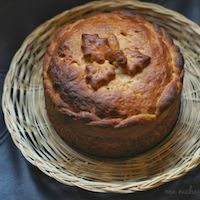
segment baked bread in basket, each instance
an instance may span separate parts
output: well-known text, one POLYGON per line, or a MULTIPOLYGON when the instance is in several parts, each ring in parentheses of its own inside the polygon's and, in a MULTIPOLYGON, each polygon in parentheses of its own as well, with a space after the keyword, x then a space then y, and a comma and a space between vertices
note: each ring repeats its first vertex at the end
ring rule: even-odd
POLYGON ((183 80, 183 58, 179 50, 165 30, 152 23, 140 16, 136 15, 130 10, 119 10, 115 11, 100 13, 64 26, 57 33, 48 48, 45 56, 43 73, 46 109, 50 120, 54 128, 67 144, 80 151, 91 155, 103 157, 127 157, 147 150, 159 143, 170 131, 174 125, 178 116, 180 105, 180 98, 183 80))

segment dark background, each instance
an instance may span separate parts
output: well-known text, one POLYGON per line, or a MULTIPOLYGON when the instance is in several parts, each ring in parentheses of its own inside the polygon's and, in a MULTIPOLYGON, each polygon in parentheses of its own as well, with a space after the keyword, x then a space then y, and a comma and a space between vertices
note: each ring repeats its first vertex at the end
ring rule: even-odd
MULTIPOLYGON (((175 181, 166 184, 155 189, 144 192, 138 192, 134 194, 114 194, 108 193, 106 194, 89 192, 76 187, 66 186, 45 175, 36 168, 26 161, 20 152, 13 143, 3 121, 3 114, 0 106, 0 200, 22 200, 26 199, 31 200, 52 200, 56 199, 61 200, 94 200, 111 199, 115 200, 146 199, 164 200, 169 199, 183 200, 187 199, 194 200, 200 199, 200 167, 195 168, 185 176, 175 181)), ((14 54, 20 46, 26 36, 34 30, 37 26, 59 13, 74 6, 88 2, 83 0, 4 0, 0 0, 0 99, 2 94, 3 81, 12 58, 14 54)), ((162 5, 166 7, 177 11, 199 24, 200 24, 200 0, 150 0, 147 2, 154 2, 162 5)))

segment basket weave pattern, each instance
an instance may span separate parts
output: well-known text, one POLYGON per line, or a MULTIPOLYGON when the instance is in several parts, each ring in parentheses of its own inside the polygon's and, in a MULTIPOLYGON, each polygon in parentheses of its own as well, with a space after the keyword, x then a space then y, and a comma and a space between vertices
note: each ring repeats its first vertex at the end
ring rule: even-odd
POLYGON ((3 109, 5 117, 5 121, 14 142, 28 161, 37 167, 46 174, 65 184, 72 185, 76 185, 91 191, 104 192, 110 191, 114 192, 127 193, 146 190, 160 185, 182 176, 187 172, 199 164, 200 158, 200 59, 200 28, 195 24, 181 15, 154 4, 128 0, 122 1, 100 1, 94 2, 68 10, 43 24, 27 37, 23 44, 14 57, 5 80, 3 96, 3 109), (47 47, 55 31, 64 24, 73 22, 80 18, 88 16, 94 13, 111 10, 120 7, 124 7, 134 9, 135 13, 143 15, 149 20, 165 28, 171 35, 176 43, 180 48, 185 60, 185 73, 182 97, 182 105, 180 115, 177 123, 169 137, 159 146, 137 157, 121 160, 100 160, 88 157, 77 152, 70 148, 59 138, 48 119, 45 109, 42 76, 42 71, 43 57, 47 47))

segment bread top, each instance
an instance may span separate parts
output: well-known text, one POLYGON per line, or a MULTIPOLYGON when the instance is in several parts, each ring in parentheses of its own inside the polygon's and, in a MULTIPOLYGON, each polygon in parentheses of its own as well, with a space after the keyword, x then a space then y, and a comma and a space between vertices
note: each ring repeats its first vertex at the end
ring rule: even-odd
POLYGON ((98 125, 120 127, 126 126, 134 123, 154 120, 164 112, 172 105, 176 98, 179 98, 182 86, 183 76, 183 59, 179 50, 173 43, 168 34, 161 28, 156 25, 149 22, 142 17, 134 14, 128 10, 119 10, 106 13, 100 13, 89 17, 85 19, 81 19, 74 23, 66 25, 59 30, 52 41, 45 55, 43 76, 44 80, 44 88, 49 95, 58 111, 91 125, 98 125))

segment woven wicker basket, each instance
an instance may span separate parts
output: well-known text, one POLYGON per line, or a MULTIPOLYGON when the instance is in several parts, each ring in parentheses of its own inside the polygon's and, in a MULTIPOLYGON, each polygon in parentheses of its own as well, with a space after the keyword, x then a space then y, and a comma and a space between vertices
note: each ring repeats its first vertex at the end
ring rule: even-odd
POLYGON ((200 28, 194 23, 177 13, 159 6, 155 4, 145 3, 129 0, 121 1, 102 1, 92 2, 76 8, 66 11, 43 24, 27 37, 23 44, 14 57, 5 80, 3 98, 3 109, 5 116, 5 121, 15 144, 19 148, 26 159, 46 174, 65 184, 78 186, 92 191, 103 192, 111 191, 112 192, 127 193, 146 190, 160 185, 182 176, 187 172, 199 164, 200 158, 200 56, 200 28), (137 13, 146 17, 150 20, 165 28, 172 36, 176 44, 180 47, 185 59, 185 74, 182 98, 182 107, 178 122, 169 137, 159 146, 139 156, 123 160, 99 160, 94 158, 90 158, 73 150, 64 143, 58 136, 48 120, 45 109, 42 79, 42 70, 43 56, 48 45, 55 31, 61 26, 66 23, 70 23, 80 18, 85 17, 98 12, 114 9, 120 7, 124 7, 133 9, 137 13))

